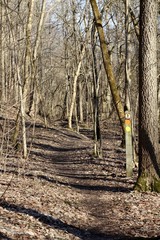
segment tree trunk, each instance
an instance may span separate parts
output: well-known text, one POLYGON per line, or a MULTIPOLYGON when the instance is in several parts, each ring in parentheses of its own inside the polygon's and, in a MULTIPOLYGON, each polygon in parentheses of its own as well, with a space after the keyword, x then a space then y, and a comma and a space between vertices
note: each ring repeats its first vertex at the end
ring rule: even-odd
MULTIPOLYGON (((24 83, 22 82, 22 78, 20 75, 20 66, 19 59, 17 58, 15 63, 17 74, 17 78, 19 86, 20 107, 20 109, 17 114, 17 118, 14 136, 14 142, 17 142, 18 134, 17 130, 19 130, 19 128, 18 124, 20 123, 19 118, 19 113, 21 113, 22 130, 23 148, 23 157, 26 158, 27 156, 27 140, 26 133, 25 118, 26 100, 28 92, 29 81, 30 77, 30 71, 29 69, 30 65, 31 45, 31 30, 32 24, 33 8, 34 0, 28 2, 28 6, 29 10, 28 15, 26 30, 26 50, 25 54, 24 73, 24 83)), ((16 43, 15 38, 14 40, 14 44, 16 43)), ((14 38, 14 34, 13 37, 14 38)))
POLYGON ((101 72, 101 65, 100 67, 99 74, 98 71, 97 65, 96 50, 96 45, 95 32, 96 30, 94 25, 93 24, 91 37, 92 51, 92 55, 93 61, 92 65, 93 81, 93 95, 94 93, 93 99, 93 103, 94 121, 94 153, 96 157, 102 157, 102 144, 101 133, 99 115, 99 83, 101 72))
POLYGON ((126 110, 131 111, 131 97, 130 93, 131 83, 131 53, 130 32, 130 23, 129 8, 130 3, 129 0, 126 0, 126 11, 125 9, 126 15, 125 27, 126 45, 126 54, 125 71, 125 106, 126 110))
POLYGON ((126 47, 126 52, 125 57, 126 55, 125 68, 125 113, 126 115, 129 111, 130 116, 129 121, 131 121, 131 125, 129 133, 127 130, 125 133, 126 139, 125 137, 126 153, 126 172, 127 176, 132 176, 133 168, 133 141, 132 143, 133 137, 133 116, 131 106, 131 96, 130 92, 131 88, 131 44, 130 21, 129 6, 130 8, 130 0, 126 0, 125 9, 125 33, 126 39, 125 43, 126 47), (128 139, 128 143, 127 141, 128 139))
POLYGON ((85 47, 84 45, 81 53, 81 54, 79 63, 77 69, 76 73, 74 77, 73 88, 73 93, 71 99, 71 103, 68 119, 68 127, 71 128, 72 128, 72 118, 74 107, 76 97, 77 83, 78 78, 80 71, 83 59, 85 52, 85 47))
POLYGON ((157 111, 158 107, 157 98, 157 51, 156 47, 157 41, 157 0, 140 0, 140 43, 139 66, 139 174, 135 188, 136 190, 143 191, 155 191, 160 192, 160 163, 158 153, 158 118, 157 111))
MULTIPOLYGON (((138 20, 136 20, 136 17, 129 3, 128 8, 131 19, 131 21, 132 21, 135 33, 138 40, 139 42, 139 33, 140 35, 139 30, 138 20)), ((126 6, 126 0, 123 1, 126 6)))
POLYGON ((36 107, 38 104, 39 99, 38 98, 38 94, 36 94, 36 89, 37 85, 36 76, 37 72, 36 71, 37 56, 40 43, 41 34, 43 26, 44 18, 45 16, 46 0, 43 0, 42 2, 40 18, 38 23, 36 36, 35 45, 33 51, 32 67, 31 80, 32 84, 33 82, 33 89, 31 93, 31 100, 29 110, 29 115, 33 116, 36 115, 36 107))
POLYGON ((29 0, 28 3, 28 16, 26 28, 26 50, 25 55, 24 72, 24 80, 23 89, 24 107, 24 112, 26 108, 26 104, 28 97, 28 95, 29 85, 31 77, 31 63, 30 65, 31 57, 31 34, 32 22, 33 14, 34 0, 29 0))
POLYGON ((26 133, 25 118, 25 100, 23 96, 23 91, 21 78, 20 73, 19 67, 17 64, 17 75, 19 84, 19 88, 20 102, 20 108, 21 116, 22 128, 22 132, 23 148, 23 157, 26 158, 27 158, 27 142, 26 133))
POLYGON ((138 21, 136 21, 136 18, 134 13, 131 7, 129 5, 129 10, 131 18, 134 28, 136 35, 136 36, 139 42, 139 30, 138 21))
POLYGON ((79 120, 82 124, 84 120, 83 113, 83 97, 82 93, 83 95, 82 87, 82 83, 80 80, 78 84, 79 96, 79 120))
POLYGON ((113 71, 111 62, 108 49, 107 46, 103 29, 102 24, 101 16, 97 5, 96 0, 90 0, 90 1, 92 8, 98 33, 99 37, 100 43, 103 59, 104 66, 107 76, 113 98, 114 105, 115 105, 118 116, 122 127, 123 133, 125 132, 124 119, 125 118, 123 105, 122 104, 119 92, 117 86, 115 78, 113 71))
POLYGON ((5 100, 5 72, 4 74, 5 70, 5 68, 4 61, 5 63, 4 56, 4 39, 3 28, 3 24, 4 16, 3 18, 4 12, 4 8, 1 2, 0 4, 0 88, 1 88, 0 90, 1 94, 0 99, 3 103, 5 100))

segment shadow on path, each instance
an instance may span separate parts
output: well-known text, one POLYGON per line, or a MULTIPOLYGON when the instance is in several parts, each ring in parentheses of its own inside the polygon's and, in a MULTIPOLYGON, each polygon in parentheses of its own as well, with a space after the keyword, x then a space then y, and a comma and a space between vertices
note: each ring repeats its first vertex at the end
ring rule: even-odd
POLYGON ((3 240, 13 240, 2 233, 0 231, 0 239, 3 240))
POLYGON ((34 142, 33 146, 42 150, 45 150, 53 152, 53 151, 58 152, 74 152, 79 150, 80 151, 85 150, 88 148, 86 147, 59 147, 47 144, 37 143, 39 144, 35 143, 34 142))
MULTIPOLYGON (((30 208, 26 208, 22 206, 14 205, 16 204, 9 203, 3 200, 0 201, 0 206, 9 211, 13 211, 12 212, 25 214, 33 217, 44 224, 45 224, 56 229, 62 230, 74 235, 75 236, 76 236, 83 240, 115 240, 113 239, 120 240, 125 240, 134 239, 132 240, 150 239, 148 238, 140 238, 134 237, 120 236, 117 234, 111 236, 106 234, 100 233, 95 232, 95 230, 89 230, 81 229, 72 225, 70 225, 58 219, 53 218, 52 216, 46 215, 30 208)), ((0 236, 4 237, 0 239, 6 239, 11 240, 2 234, 0 236)), ((150 238, 152 239, 160 239, 158 238, 150 238)))
POLYGON ((40 179, 45 180, 49 182, 56 183, 61 185, 68 186, 81 190, 92 191, 103 191, 107 192, 105 191, 118 192, 124 192, 128 193, 133 189, 129 189, 128 187, 124 188, 126 187, 115 187, 103 185, 94 185, 96 186, 91 185, 83 184, 85 185, 74 183, 76 184, 70 183, 68 183, 57 180, 55 180, 52 178, 48 177, 44 175, 38 175, 37 177, 40 179))

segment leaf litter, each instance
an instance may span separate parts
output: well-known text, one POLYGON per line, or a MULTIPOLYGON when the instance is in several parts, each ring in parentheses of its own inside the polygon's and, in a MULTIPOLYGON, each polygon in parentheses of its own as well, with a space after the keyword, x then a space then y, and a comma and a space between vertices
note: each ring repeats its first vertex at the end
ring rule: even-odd
POLYGON ((121 140, 119 127, 114 128, 108 124, 103 128, 103 159, 98 159, 93 156, 93 149, 92 130, 88 128, 82 130, 78 133, 64 128, 59 121, 56 125, 46 128, 40 123, 35 126, 35 134, 33 137, 31 129, 28 135, 28 145, 32 140, 32 145, 28 159, 24 160, 21 152, 14 152, 11 147, 7 154, 2 155, 1 160, 0 169, 1 173, 0 178, 0 239, 27 239, 79 240, 140 239, 147 239, 151 238, 160 239, 160 195, 156 193, 142 193, 134 192, 133 188, 137 175, 137 169, 134 170, 134 174, 132 178, 127 178, 125 172, 125 151, 120 146, 121 140))

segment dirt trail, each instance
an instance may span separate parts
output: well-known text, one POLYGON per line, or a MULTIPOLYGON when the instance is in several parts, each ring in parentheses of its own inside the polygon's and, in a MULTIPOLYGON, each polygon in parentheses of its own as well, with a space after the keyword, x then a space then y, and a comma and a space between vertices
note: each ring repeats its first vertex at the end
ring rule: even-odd
POLYGON ((80 239, 85 240, 130 239, 160 239, 160 205, 159 194, 152 193, 148 194, 137 193, 132 191, 136 177, 136 170, 132 179, 125 177, 125 152, 120 146, 121 139, 119 133, 119 128, 112 125, 105 126, 103 133, 103 159, 94 158, 92 153, 93 149, 92 132, 88 129, 82 129, 80 135, 63 127, 59 124, 46 129, 40 124, 36 124, 34 137, 31 132, 28 133, 29 139, 28 145, 31 145, 29 158, 25 162, 21 157, 21 152, 9 152, 1 162, 0 171, 2 172, 0 177, 1 193, 2 196, 0 204, 0 231, 1 235, 0 239, 31 239, 76 240, 80 239))

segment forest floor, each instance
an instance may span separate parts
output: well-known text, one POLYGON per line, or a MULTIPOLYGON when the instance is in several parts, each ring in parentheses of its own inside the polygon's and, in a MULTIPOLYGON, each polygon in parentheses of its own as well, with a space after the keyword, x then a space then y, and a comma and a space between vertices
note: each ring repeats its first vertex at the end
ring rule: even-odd
MULTIPOLYGON (((98 159, 93 156, 93 148, 92 131, 88 128, 81 128, 80 133, 68 130, 60 121, 46 128, 40 123, 35 124, 35 129, 28 121, 27 130, 29 151, 29 156, 27 160, 23 160, 21 150, 16 151, 12 148, 9 140, 11 134, 6 135, 5 142, 1 141, 0 182, 0 239, 31 240, 37 239, 62 240, 107 240, 122 239, 160 239, 160 195, 155 193, 139 193, 132 190, 137 176, 137 170, 135 169, 133 178, 127 178, 125 171, 125 151, 120 146, 121 140, 120 129, 115 123, 108 123, 103 126, 103 159, 98 159)), ((6 131, 10 132, 14 124, 14 119, 8 118, 6 122, 6 131)), ((1 121, 5 122, 2 116, 1 121)))

